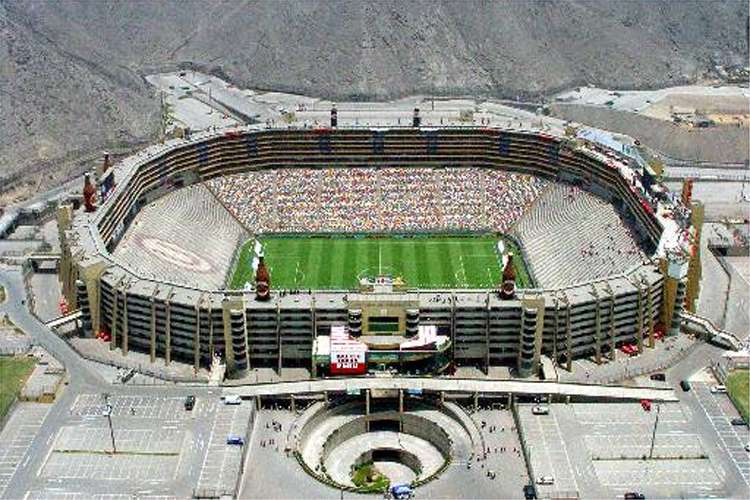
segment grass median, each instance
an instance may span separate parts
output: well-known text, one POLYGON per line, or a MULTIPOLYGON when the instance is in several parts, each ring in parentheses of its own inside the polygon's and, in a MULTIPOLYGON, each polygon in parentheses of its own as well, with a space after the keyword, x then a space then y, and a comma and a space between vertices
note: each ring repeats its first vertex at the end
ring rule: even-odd
POLYGON ((728 374, 726 384, 728 393, 735 406, 746 421, 750 421, 750 370, 745 369, 743 370, 734 370, 728 374))
POLYGON ((0 418, 4 417, 23 386, 26 380, 32 371, 37 359, 23 356, 24 357, 0 357, 0 418))

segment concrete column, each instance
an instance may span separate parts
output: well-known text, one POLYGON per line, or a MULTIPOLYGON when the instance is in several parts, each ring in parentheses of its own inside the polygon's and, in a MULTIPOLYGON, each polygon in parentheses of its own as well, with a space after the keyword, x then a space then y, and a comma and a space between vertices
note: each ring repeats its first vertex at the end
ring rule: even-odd
POLYGON ((601 346, 600 342, 601 336, 601 324, 600 301, 599 295, 595 287, 592 284, 592 294, 595 299, 595 360, 597 364, 601 364, 602 360, 601 355, 601 346))
POLYGON ((292 413, 296 413, 296 407, 295 398, 293 394, 291 395, 290 396, 290 404, 292 413))
POLYGON ((404 402, 404 392, 401 388, 399 391, 399 432, 403 432, 403 424, 404 402))
POLYGON ((474 408, 476 412, 479 408, 479 402, 478 404, 479 398, 479 394, 480 393, 476 392, 474 394, 474 408))
POLYGON ((122 354, 127 357, 128 351, 128 328, 129 330, 128 322, 128 318, 127 295, 123 288, 123 319, 122 342, 122 354))
POLYGON ((609 301, 610 299, 610 351, 609 356, 611 360, 615 360, 616 343, 615 332, 615 323, 614 306, 615 304, 614 299, 614 295, 611 289, 609 289, 610 296, 609 301))
POLYGON ((566 335, 567 369, 570 373, 572 370, 572 327, 570 317, 570 307, 569 303, 566 303, 566 335))
POLYGON ((198 304, 195 309, 196 316, 196 320, 194 342, 194 368, 196 371, 199 369, 200 355, 200 324, 201 320, 200 307, 198 304))
POLYGON ((644 293, 642 283, 638 282, 633 283, 638 287, 637 310, 637 330, 636 334, 637 348, 639 354, 643 352, 643 339, 644 317, 644 293))
POLYGON ((156 358, 156 307, 154 298, 152 296, 151 301, 151 323, 150 352, 150 359, 151 363, 154 363, 156 358))
MULTIPOLYGON (((371 397, 370 393, 370 389, 366 389, 365 392, 365 403, 366 417, 370 415, 370 401, 371 397)), ((369 419, 366 419, 366 432, 370 432, 370 423, 369 419)))
POLYGON ((118 301, 119 291, 116 285, 113 289, 113 305, 112 324, 111 333, 110 350, 114 350, 117 345, 118 323, 118 317, 119 307, 118 308, 119 299, 118 301))
POLYGON ((277 370, 280 377, 281 377, 283 362, 283 351, 281 331, 280 308, 280 303, 277 303, 276 308, 276 332, 277 336, 278 356, 278 363, 277 370))
POLYGON ((649 336, 649 340, 648 347, 653 348, 655 347, 654 316, 654 306, 653 301, 652 288, 650 284, 646 289, 647 294, 648 312, 649 336))
POLYGON ((485 302, 485 356, 485 375, 489 375, 490 357, 490 309, 489 294, 487 292, 485 302))
POLYGON ((169 365, 171 362, 171 304, 170 300, 171 294, 169 295, 165 301, 166 317, 165 342, 165 365, 169 365))
POLYGON ((213 363, 213 361, 215 352, 214 348, 213 333, 214 335, 213 318, 213 313, 210 301, 209 302, 208 317, 209 339, 209 356, 213 363))

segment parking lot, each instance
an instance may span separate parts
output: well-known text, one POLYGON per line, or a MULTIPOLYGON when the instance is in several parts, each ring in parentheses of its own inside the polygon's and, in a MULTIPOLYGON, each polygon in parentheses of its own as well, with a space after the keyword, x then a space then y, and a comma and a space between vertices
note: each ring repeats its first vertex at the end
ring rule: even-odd
POLYGON ((713 496, 729 496, 725 482, 726 474, 721 465, 712 461, 705 446, 704 437, 698 434, 692 412, 681 403, 668 403, 654 404, 648 412, 637 402, 630 403, 552 404, 548 415, 532 415, 530 404, 518 406, 518 413, 534 476, 549 476, 554 478, 554 485, 538 487, 541 496, 575 491, 582 498, 617 497, 628 491, 638 491, 649 497, 713 496), (657 413, 659 418, 652 449, 651 437, 656 423, 657 413))
POLYGON ((16 470, 24 465, 23 461, 26 454, 50 409, 52 405, 35 403, 19 403, 0 434, 0 497, 3 497, 4 492, 16 470))
POLYGON ((522 427, 527 455, 531 463, 531 469, 534 475, 533 481, 544 476, 554 478, 554 485, 538 485, 537 490, 540 497, 551 495, 555 492, 579 492, 580 488, 577 481, 567 447, 565 445, 559 424, 553 413, 549 415, 533 415, 531 405, 523 405, 518 407, 518 414, 522 427))
POLYGON ((161 498, 185 498, 193 495, 205 458, 207 441, 219 401, 218 395, 197 391, 195 407, 191 411, 185 410, 185 396, 173 393, 168 389, 160 396, 139 396, 127 394, 113 394, 107 398, 113 409, 111 417, 116 450, 114 454, 104 398, 101 394, 79 394, 67 410, 59 416, 61 424, 49 438, 43 461, 38 467, 36 479, 30 489, 29 498, 161 498))
MULTIPOLYGON (((130 428, 124 429, 114 428, 115 443, 118 452, 140 454, 178 455, 181 449, 184 431, 175 426, 150 429, 136 429, 130 428)), ((96 453, 104 453, 112 451, 112 442, 109 428, 104 426, 84 428, 77 426, 66 426, 61 429, 53 446, 53 452, 66 453, 85 451, 96 453)))
POLYGON ((227 445, 227 437, 232 436, 240 437, 247 443, 249 439, 254 421, 255 415, 254 401, 243 401, 241 405, 234 405, 218 404, 215 416, 210 432, 206 451, 200 471, 196 492, 197 495, 217 496, 226 495, 235 496, 238 480, 242 472, 244 445, 227 445))
MULTIPOLYGON (((112 407, 112 417, 124 417, 146 419, 169 420, 178 420, 190 418, 194 413, 184 412, 184 397, 148 397, 119 395, 108 398, 109 403, 112 407)), ((106 404, 102 394, 84 394, 79 396, 71 409, 71 414, 83 417, 99 417, 105 414, 106 404)), ((194 412, 200 410, 197 404, 194 412)))
POLYGON ((691 383, 692 387, 691 391, 701 407, 718 436, 718 443, 747 485, 750 486, 750 454, 743 447, 750 442, 750 432, 747 425, 741 426, 731 424, 731 419, 740 416, 726 394, 714 394, 710 392, 711 383, 695 381, 691 383))
MULTIPOLYGON (((112 493, 102 494, 76 493, 60 491, 42 490, 34 490, 27 493, 24 500, 132 500, 134 495, 112 493)), ((178 497, 170 495, 156 495, 138 495, 138 500, 177 500, 178 497)))
POLYGON ((134 454, 84 453, 69 453, 53 452, 48 458, 42 470, 42 476, 57 479, 95 479, 103 481, 136 480, 140 483, 159 483, 173 480, 178 459, 177 455, 162 456, 138 453, 134 454))

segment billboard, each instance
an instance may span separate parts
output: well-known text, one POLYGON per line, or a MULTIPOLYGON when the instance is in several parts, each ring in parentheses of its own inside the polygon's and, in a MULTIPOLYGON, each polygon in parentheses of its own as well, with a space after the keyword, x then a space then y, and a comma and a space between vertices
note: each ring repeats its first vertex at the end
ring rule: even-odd
POLYGON ((330 371, 332 375, 342 375, 363 374, 367 371, 366 356, 367 346, 357 340, 350 337, 347 332, 344 326, 337 325, 331 328, 330 347, 330 371))
POLYGON ((364 374, 366 371, 366 366, 365 351, 363 350, 351 352, 334 352, 332 349, 331 356, 331 363, 330 368, 331 374, 364 374))

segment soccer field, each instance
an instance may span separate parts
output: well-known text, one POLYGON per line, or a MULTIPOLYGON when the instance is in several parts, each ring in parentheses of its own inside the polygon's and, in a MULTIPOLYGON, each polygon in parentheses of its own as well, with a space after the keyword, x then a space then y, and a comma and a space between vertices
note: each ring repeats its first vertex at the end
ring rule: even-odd
MULTIPOLYGON (((496 249, 498 238, 485 236, 457 236, 453 237, 395 237, 373 238, 340 237, 330 238, 293 238, 269 237, 260 239, 271 276, 272 287, 286 289, 355 289, 361 276, 375 277, 384 274, 402 278, 409 287, 430 288, 492 288, 498 286, 502 271, 500 258, 496 249)), ((249 240, 242 248, 236 268, 229 284, 231 288, 241 288, 254 277, 251 266, 254 240, 249 240)), ((520 254, 510 241, 504 240, 515 253, 514 263, 519 287, 528 286, 528 275, 520 254)))

